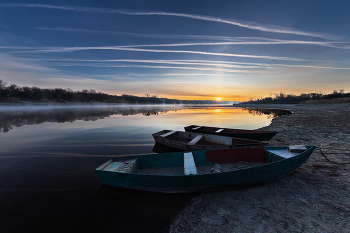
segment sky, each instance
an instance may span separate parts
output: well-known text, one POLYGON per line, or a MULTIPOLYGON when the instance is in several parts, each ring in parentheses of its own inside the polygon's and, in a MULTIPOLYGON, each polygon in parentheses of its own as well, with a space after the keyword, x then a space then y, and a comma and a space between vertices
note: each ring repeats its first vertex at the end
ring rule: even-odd
POLYGON ((9 84, 13 83, 22 86, 34 86, 42 88, 70 88, 74 90, 91 89, 114 95, 129 94, 142 96, 148 94, 177 99, 240 101, 281 92, 295 94, 318 92, 330 93, 342 89, 350 93, 350 0, 318 0, 260 1, 248 0, 208 1, 204 0, 134 1, 73 1, 4 1, 0 0, 0 79, 9 84))

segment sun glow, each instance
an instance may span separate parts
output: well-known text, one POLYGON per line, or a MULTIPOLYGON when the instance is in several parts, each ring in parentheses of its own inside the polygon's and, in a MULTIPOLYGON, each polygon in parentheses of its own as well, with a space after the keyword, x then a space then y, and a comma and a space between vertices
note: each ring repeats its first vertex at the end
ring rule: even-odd
POLYGON ((221 98, 219 97, 216 98, 217 101, 221 101, 221 98))

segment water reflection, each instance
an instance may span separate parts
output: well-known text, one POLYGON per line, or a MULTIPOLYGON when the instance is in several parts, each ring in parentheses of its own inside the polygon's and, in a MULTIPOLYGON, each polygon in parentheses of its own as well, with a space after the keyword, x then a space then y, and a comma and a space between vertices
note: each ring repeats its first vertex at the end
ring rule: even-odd
POLYGON ((188 109, 192 110, 196 110, 201 109, 201 110, 205 109, 209 110, 209 109, 215 112, 219 113, 223 112, 228 109, 240 109, 243 111, 248 111, 249 114, 261 116, 263 115, 267 115, 268 119, 272 119, 292 114, 292 111, 288 110, 281 109, 265 108, 256 108, 244 107, 246 108, 235 107, 229 106, 231 107, 225 106, 189 106, 188 109))
MULTIPOLYGON (((47 122, 58 123, 73 122, 77 120, 90 121, 96 121, 100 119, 108 118, 112 115, 119 115, 126 116, 139 114, 145 116, 158 115, 167 113, 170 111, 184 110, 182 105, 174 105, 164 106, 160 105, 156 106, 153 105, 149 106, 108 106, 100 107, 96 106, 86 107, 87 106, 73 107, 51 108, 47 109, 43 108, 17 108, 15 109, 7 108, 5 112, 4 110, 0 111, 0 132, 7 132, 16 127, 20 127, 26 125, 37 125, 47 122)), ((225 116, 224 115, 232 114, 239 115, 248 113, 254 115, 267 115, 267 119, 279 117, 290 114, 290 111, 277 109, 246 108, 240 109, 241 108, 199 107, 195 108, 192 106, 182 113, 184 114, 188 113, 192 114, 196 114, 196 122, 192 122, 198 125, 199 115, 204 113, 208 119, 213 116, 211 114, 223 114, 218 118, 221 124, 225 116)), ((242 118, 241 121, 247 121, 242 118)))
POLYGON ((273 109, 255 108, 243 108, 243 109, 248 111, 250 114, 262 116, 263 115, 267 115, 267 118, 270 119, 278 118, 284 116, 292 114, 292 111, 288 110, 278 109, 273 109))
POLYGON ((124 116, 141 114, 145 116, 157 115, 165 113, 169 111, 175 111, 183 107, 180 105, 170 105, 166 106, 160 105, 155 106, 153 105, 133 106, 127 105, 129 106, 93 106, 73 106, 67 107, 61 106, 58 108, 28 107, 18 108, 6 108, 0 107, 0 132, 7 132, 14 127, 20 127, 24 125, 30 125, 41 124, 45 122, 57 122, 55 123, 73 122, 77 120, 90 121, 95 121, 99 119, 103 119, 111 116, 112 115, 120 115, 124 116))

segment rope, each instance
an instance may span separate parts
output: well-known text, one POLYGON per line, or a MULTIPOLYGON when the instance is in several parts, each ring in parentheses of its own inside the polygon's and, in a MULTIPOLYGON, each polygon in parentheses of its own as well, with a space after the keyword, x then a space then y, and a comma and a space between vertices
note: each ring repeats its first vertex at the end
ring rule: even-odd
MULTIPOLYGON (((332 161, 326 157, 326 156, 322 150, 321 148, 322 144, 320 147, 318 147, 320 151, 322 156, 325 157, 326 160, 334 164, 343 165, 350 164, 350 162, 344 163, 340 163, 332 161)), ((331 154, 333 153, 328 153, 331 154)))

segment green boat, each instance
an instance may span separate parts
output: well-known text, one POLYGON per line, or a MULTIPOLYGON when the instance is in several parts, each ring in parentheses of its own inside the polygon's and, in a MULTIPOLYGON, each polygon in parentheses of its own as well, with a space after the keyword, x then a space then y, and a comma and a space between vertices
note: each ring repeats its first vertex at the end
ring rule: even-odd
POLYGON ((123 188, 153 192, 170 193, 205 192, 259 185, 278 180, 292 173, 300 166, 307 161, 316 146, 303 146, 298 148, 288 147, 241 148, 184 152, 180 152, 113 158, 95 169, 95 171, 101 183, 105 185, 123 188))

